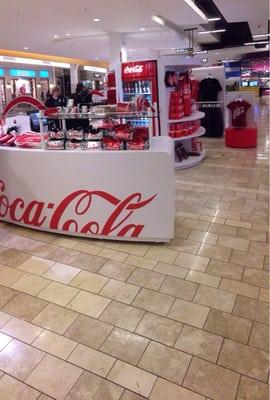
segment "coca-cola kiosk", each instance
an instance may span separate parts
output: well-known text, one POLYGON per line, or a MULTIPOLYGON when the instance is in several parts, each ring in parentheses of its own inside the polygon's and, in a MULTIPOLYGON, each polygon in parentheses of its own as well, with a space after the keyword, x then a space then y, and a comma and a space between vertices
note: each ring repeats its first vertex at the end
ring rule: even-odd
MULTIPOLYGON (((157 114, 159 110, 158 103, 158 88, 157 65, 157 61, 153 60, 148 61, 141 61, 122 63, 122 78, 123 98, 124 102, 128 102, 133 101, 138 97, 142 97, 148 101, 150 105, 154 107, 157 114)), ((157 123, 155 129, 154 128, 155 135, 158 135, 159 129, 158 127, 159 123, 157 123)), ((149 121, 145 121, 146 127, 149 121)))

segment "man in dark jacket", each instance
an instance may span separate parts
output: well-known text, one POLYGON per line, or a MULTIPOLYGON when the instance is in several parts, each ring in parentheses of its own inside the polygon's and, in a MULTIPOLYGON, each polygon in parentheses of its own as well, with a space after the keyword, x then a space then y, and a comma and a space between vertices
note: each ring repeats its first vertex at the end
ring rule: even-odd
POLYGON ((89 106, 92 101, 92 97, 88 90, 84 87, 83 83, 79 82, 76 87, 76 91, 69 97, 74 100, 74 106, 78 106, 78 105, 82 106, 83 105, 87 105, 89 106))
POLYGON ((61 95, 61 91, 59 87, 55 86, 52 90, 52 94, 48 97, 45 103, 45 106, 48 107, 65 107, 66 105, 66 99, 61 95))

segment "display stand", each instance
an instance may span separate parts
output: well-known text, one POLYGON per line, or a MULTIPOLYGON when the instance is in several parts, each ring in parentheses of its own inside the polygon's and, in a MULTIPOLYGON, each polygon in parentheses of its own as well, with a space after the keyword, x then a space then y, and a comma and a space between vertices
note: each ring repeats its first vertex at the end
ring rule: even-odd
POLYGON ((236 91, 234 92, 228 92, 226 100, 228 105, 229 104, 240 96, 252 106, 248 109, 246 115, 246 120, 247 124, 246 127, 240 128, 236 128, 231 126, 231 120, 230 111, 227 107, 226 114, 226 120, 227 126, 225 130, 225 144, 227 147, 242 148, 255 148, 257 145, 257 132, 255 106, 256 108, 257 102, 253 92, 248 92, 236 91))
MULTIPOLYGON (((203 118, 205 114, 199 111, 195 111, 189 116, 184 117, 177 120, 170 120, 168 117, 169 99, 172 89, 165 87, 164 78, 167 71, 174 71, 178 74, 193 68, 201 63, 195 59, 191 65, 190 60, 185 57, 171 55, 173 56, 161 56, 158 60, 158 76, 159 90, 160 114, 161 136, 169 136, 170 124, 174 124, 186 122, 197 121, 203 118)), ((192 144, 195 138, 205 135, 205 130, 203 127, 199 127, 196 131, 186 136, 177 137, 172 139, 175 144, 181 142, 187 153, 193 150, 192 148, 192 144)), ((175 158, 175 169, 179 170, 195 166, 203 160, 206 155, 206 151, 201 148, 200 153, 196 156, 190 156, 180 162, 175 158)))
MULTIPOLYGON (((94 150, 62 150, 30 149, 14 147, 0 147, 0 198, 3 199, 0 214, 0 220, 43 231, 101 239, 133 241, 167 242, 174 237, 175 201, 175 189, 173 159, 173 141, 167 137, 150 137, 150 146, 148 150, 105 150, 101 148, 94 150)), ((61 118, 64 130, 66 120, 73 117, 85 119, 105 119, 107 115, 81 115, 55 116, 56 120, 61 118)), ((110 114, 110 118, 119 120, 132 119, 132 114, 110 114)), ((40 121, 44 147, 46 143, 41 114, 40 121)), ((138 113, 134 117, 139 118, 138 113)), ((150 123, 150 128, 154 125, 150 123)))

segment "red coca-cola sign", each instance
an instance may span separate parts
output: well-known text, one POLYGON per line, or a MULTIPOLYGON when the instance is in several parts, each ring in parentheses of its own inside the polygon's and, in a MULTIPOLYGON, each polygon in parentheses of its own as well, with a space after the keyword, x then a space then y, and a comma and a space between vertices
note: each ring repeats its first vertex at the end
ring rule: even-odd
POLYGON ((147 78, 153 77, 157 75, 157 66, 156 61, 152 60, 153 61, 141 61, 125 63, 122 64, 122 78, 123 80, 127 79, 138 78, 136 79, 142 78, 146 79, 147 78))
POLYGON ((5 183, 0 180, 0 219, 9 221, 31 227, 69 233, 118 237, 139 237, 145 226, 141 220, 139 223, 129 222, 134 213, 138 210, 147 206, 155 199, 156 195, 143 200, 141 193, 133 193, 122 199, 120 199, 105 191, 84 189, 75 191, 67 195, 59 203, 50 202, 46 202, 39 199, 34 199, 30 201, 25 201, 22 197, 11 198, 7 195, 5 183), (103 210, 107 210, 104 221, 99 221, 92 209, 94 208, 93 203, 99 203, 102 208, 102 201, 109 205, 103 210))

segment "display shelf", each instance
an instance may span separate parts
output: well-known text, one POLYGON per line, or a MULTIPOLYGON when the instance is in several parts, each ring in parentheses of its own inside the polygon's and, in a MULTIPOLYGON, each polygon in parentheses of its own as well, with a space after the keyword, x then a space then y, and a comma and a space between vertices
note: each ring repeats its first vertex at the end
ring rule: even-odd
POLYGON ((132 92, 128 93, 123 93, 125 97, 125 95, 143 95, 145 94, 146 95, 151 95, 151 92, 132 92))
POLYGON ((179 141, 187 140, 192 138, 199 137, 205 134, 205 128, 201 126, 202 127, 199 127, 197 131, 190 135, 185 136, 176 138, 171 138, 172 140, 176 142, 179 141))
POLYGON ((175 169, 177 170, 181 170, 187 168, 192 167, 198 164, 205 158, 206 154, 206 150, 204 149, 203 149, 200 156, 197 157, 193 156, 189 157, 188 159, 184 160, 181 162, 175 162, 175 169))
POLYGON ((147 112, 123 112, 119 113, 115 112, 110 112, 106 113, 98 113, 94 114, 86 113, 65 113, 61 114, 61 113, 56 114, 46 115, 43 114, 38 117, 39 119, 43 119, 44 117, 50 119, 67 119, 65 120, 74 119, 96 119, 101 120, 99 119, 113 118, 117 119, 124 118, 136 119, 140 118, 154 118, 158 117, 154 115, 149 116, 147 112))
POLYGON ((177 120, 168 120, 168 123, 173 123, 188 122, 198 120, 204 118, 205 114, 205 113, 200 111, 196 111, 189 116, 187 116, 177 120))

